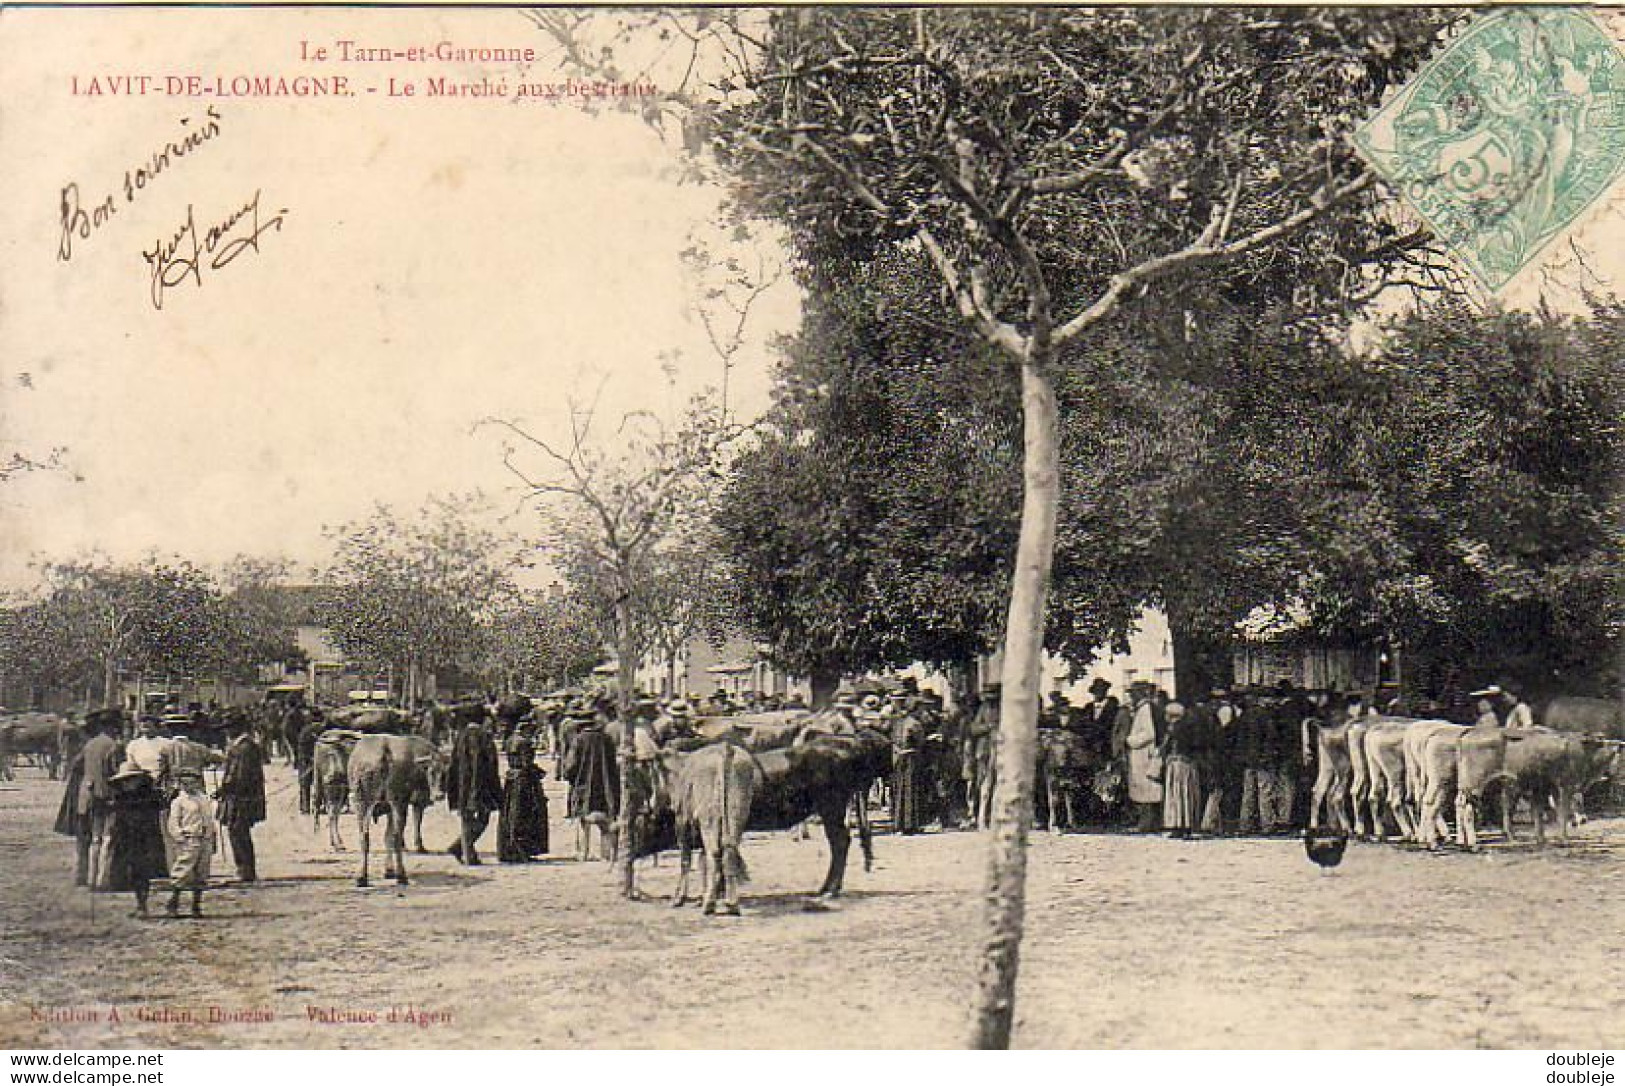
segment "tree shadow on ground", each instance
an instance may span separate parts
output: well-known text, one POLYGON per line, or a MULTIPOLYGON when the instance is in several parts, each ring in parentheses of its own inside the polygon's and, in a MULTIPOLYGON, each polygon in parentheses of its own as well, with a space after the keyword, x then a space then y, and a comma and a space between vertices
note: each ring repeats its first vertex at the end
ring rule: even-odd
POLYGON ((883 901, 887 899, 908 899, 953 896, 949 890, 898 890, 847 890, 834 899, 822 899, 809 892, 787 892, 741 896, 741 908, 746 916, 774 917, 809 913, 838 912, 860 907, 867 901, 883 901))

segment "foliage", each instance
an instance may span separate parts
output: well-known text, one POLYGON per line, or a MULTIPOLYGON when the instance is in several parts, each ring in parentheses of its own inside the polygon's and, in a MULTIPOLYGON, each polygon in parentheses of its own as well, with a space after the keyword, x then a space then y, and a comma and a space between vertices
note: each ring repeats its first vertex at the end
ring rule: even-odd
POLYGON ((1625 586, 1618 560, 1625 534, 1620 468, 1624 467, 1625 313, 1617 303, 1600 303, 1584 318, 1473 311, 1446 303, 1390 323, 1376 350, 1345 375, 1332 428, 1340 438, 1330 464, 1339 484, 1325 495, 1334 515, 1323 516, 1322 564, 1308 594, 1314 619, 1323 630, 1383 634, 1429 654, 1465 663, 1473 682, 1504 671, 1542 690, 1616 687, 1625 621, 1625 586))
POLYGON ((152 557, 136 563, 114 564, 100 557, 52 564, 44 567, 45 587, 39 598, 15 611, 7 626, 4 653, 8 671, 42 687, 76 685, 98 677, 104 699, 114 699, 119 672, 198 676, 212 672, 223 625, 219 594, 205 572, 185 562, 162 562, 152 557))
POLYGON ((333 590, 322 611, 337 646, 351 659, 378 670, 391 666, 414 678, 440 666, 478 670, 484 649, 485 623, 513 591, 511 575, 518 562, 517 544, 476 523, 477 501, 465 498, 436 498, 408 518, 380 505, 368 519, 329 531, 337 553, 323 577, 333 590))
POLYGON ((215 655, 221 674, 240 682, 253 682, 258 666, 275 662, 290 670, 308 663, 293 637, 299 616, 295 611, 296 603, 285 590, 292 566, 288 561, 240 555, 225 565, 218 578, 222 588, 215 655))
POLYGON ((851 265, 808 301, 801 332, 785 346, 775 404, 752 447, 741 455, 717 509, 717 521, 733 562, 739 613, 777 665, 795 674, 837 676, 921 660, 952 665, 989 649, 998 625, 1015 525, 1014 407, 997 360, 978 343, 943 332, 921 261, 898 258, 871 266, 851 265), (912 282, 926 292, 924 299, 902 299, 899 287, 912 282))
POLYGON ((491 676, 512 683, 538 682, 552 688, 583 681, 603 658, 605 641, 591 611, 577 599, 557 590, 517 593, 490 620, 489 655, 484 668, 491 676))

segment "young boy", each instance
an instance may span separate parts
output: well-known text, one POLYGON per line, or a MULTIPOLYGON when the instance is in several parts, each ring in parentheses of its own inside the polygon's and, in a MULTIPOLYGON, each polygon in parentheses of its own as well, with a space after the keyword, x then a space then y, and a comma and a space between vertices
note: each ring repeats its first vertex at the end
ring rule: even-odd
POLYGON ((182 888, 191 890, 191 916, 201 917, 201 898, 208 881, 212 856, 216 847, 217 834, 213 802, 204 794, 202 776, 195 770, 185 769, 175 777, 180 790, 170 805, 168 825, 174 848, 170 874, 172 888, 166 911, 171 918, 177 916, 182 888))

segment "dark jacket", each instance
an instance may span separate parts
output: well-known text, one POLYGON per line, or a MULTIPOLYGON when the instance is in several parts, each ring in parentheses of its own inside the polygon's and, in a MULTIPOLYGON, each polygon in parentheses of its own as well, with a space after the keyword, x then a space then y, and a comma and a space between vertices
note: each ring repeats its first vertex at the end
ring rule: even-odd
POLYGON ((1193 707, 1180 719, 1167 721, 1164 743, 1164 757, 1179 755, 1188 757, 1200 764, 1205 764, 1211 756, 1217 737, 1215 732, 1216 722, 1209 707, 1203 703, 1193 707))
POLYGON ((84 777, 84 757, 82 749, 68 764, 66 769, 64 790, 53 828, 56 833, 71 836, 77 836, 83 823, 79 805, 79 797, 84 777))
POLYGON ((503 800, 502 783, 495 742, 485 723, 475 723, 464 727, 457 735, 448 766, 445 789, 448 807, 465 815, 488 814, 501 808, 503 800))
POLYGON ((84 815, 97 807, 105 809, 111 798, 110 778, 116 773, 122 760, 123 745, 110 736, 103 734, 94 737, 87 742, 83 750, 83 781, 79 790, 77 802, 78 812, 84 815))
POLYGON ((218 812, 219 821, 226 825, 254 825, 266 819, 266 797, 263 765, 264 761, 259 745, 247 734, 229 745, 225 754, 218 796, 220 801, 218 812))
POLYGON ((1272 701, 1253 699, 1242 705, 1240 718, 1234 726, 1236 759, 1243 768, 1274 769, 1277 763, 1277 734, 1280 706, 1272 701))
POLYGON ((570 746, 562 768, 562 775, 571 785, 567 813, 571 818, 593 813, 617 814, 619 809, 619 771, 614 747, 601 725, 593 724, 583 727, 577 732, 570 746))
POLYGON ((165 798, 150 777, 143 775, 125 779, 110 787, 108 803, 110 811, 107 848, 108 863, 107 890, 126 891, 144 888, 151 880, 169 877, 170 871, 166 859, 162 824, 166 808, 165 798))

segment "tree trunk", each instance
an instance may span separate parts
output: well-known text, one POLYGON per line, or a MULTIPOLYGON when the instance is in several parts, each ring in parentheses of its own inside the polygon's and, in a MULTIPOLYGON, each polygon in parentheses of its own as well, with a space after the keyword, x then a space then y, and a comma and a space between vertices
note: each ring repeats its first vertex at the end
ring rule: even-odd
POLYGON ((1023 503, 1004 645, 1000 723, 995 745, 996 780, 991 820, 991 843, 985 883, 982 944, 973 1009, 971 1046, 985 1049, 1009 1047, 1014 1017, 1016 985, 1025 909, 1026 846, 1031 823, 1045 610, 1053 557, 1059 498, 1058 407, 1044 357, 1034 351, 1020 365, 1024 422, 1023 503))
POLYGON ((813 710, 820 711, 829 708, 833 701, 841 679, 841 672, 830 669, 815 669, 810 677, 810 685, 811 705, 813 710))
POLYGON ((631 773, 633 731, 631 707, 633 684, 635 680, 635 648, 632 635, 631 594, 629 588, 623 585, 615 605, 617 665, 617 703, 620 715, 621 738, 617 756, 620 774, 619 787, 619 811, 617 816, 619 847, 616 862, 618 879, 622 896, 628 898, 634 897, 633 844, 631 837, 631 773))
POLYGON ((114 658, 110 654, 103 659, 103 707, 120 707, 116 691, 116 670, 114 658))
POLYGON ((1167 614, 1174 669, 1174 689, 1167 692, 1171 698, 1181 699, 1188 705, 1195 699, 1202 697, 1215 685, 1229 685, 1233 668, 1224 651, 1219 639, 1194 630, 1190 622, 1180 617, 1179 608, 1170 606, 1167 614))

